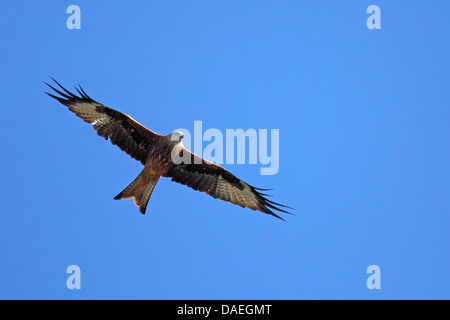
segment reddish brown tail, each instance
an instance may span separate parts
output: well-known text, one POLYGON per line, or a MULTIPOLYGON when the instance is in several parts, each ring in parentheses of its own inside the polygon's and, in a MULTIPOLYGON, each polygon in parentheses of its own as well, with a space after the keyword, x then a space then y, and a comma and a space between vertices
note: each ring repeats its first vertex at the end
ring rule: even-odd
POLYGON ((156 177, 148 182, 143 181, 142 176, 142 171, 135 180, 120 193, 114 198, 115 200, 124 199, 134 198, 135 205, 138 206, 141 213, 145 215, 146 208, 151 195, 156 184, 160 177, 156 177))

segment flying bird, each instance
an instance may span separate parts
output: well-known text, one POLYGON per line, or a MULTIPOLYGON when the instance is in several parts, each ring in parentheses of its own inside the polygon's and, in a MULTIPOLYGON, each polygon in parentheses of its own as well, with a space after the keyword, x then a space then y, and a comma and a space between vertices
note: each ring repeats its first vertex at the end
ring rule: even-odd
POLYGON ((207 194, 215 198, 247 208, 265 213, 284 220, 272 211, 276 211, 292 214, 282 208, 291 208, 272 201, 266 198, 267 194, 261 192, 269 190, 254 187, 243 181, 222 167, 204 159, 188 151, 182 144, 183 133, 176 131, 167 135, 160 135, 148 129, 127 115, 97 102, 88 96, 80 86, 75 88, 79 95, 74 94, 67 90, 52 78, 61 90, 57 89, 44 81, 58 96, 47 92, 44 92, 66 106, 85 122, 92 124, 98 135, 110 141, 133 158, 141 162, 144 167, 136 179, 114 198, 116 200, 133 198, 141 213, 145 214, 148 202, 158 180, 162 177, 168 177, 173 181, 187 186, 193 189, 207 194))

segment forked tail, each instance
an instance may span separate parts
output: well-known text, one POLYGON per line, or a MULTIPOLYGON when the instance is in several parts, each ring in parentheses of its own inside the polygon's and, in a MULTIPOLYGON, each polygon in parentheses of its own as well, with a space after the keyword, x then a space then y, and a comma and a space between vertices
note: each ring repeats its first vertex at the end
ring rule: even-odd
POLYGON ((138 206, 141 213, 145 215, 146 208, 151 195, 156 184, 160 177, 153 177, 148 181, 144 181, 142 177, 143 175, 143 170, 135 180, 113 199, 117 200, 122 199, 127 199, 134 198, 135 205, 138 206))

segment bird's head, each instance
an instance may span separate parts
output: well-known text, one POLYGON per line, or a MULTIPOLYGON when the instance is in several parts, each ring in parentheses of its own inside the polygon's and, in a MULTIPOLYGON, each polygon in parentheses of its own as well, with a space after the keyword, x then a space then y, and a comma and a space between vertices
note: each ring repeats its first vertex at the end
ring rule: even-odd
POLYGON ((170 134, 170 139, 171 141, 176 143, 180 143, 184 137, 184 133, 183 133, 179 131, 174 131, 174 132, 170 134))

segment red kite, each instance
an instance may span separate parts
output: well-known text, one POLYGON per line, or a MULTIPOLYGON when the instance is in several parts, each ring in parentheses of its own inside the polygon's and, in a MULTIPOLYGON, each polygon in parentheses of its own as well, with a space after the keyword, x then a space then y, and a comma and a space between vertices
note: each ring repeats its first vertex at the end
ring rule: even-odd
POLYGON ((92 124, 98 135, 110 140, 112 144, 116 145, 123 151, 143 164, 144 168, 133 182, 114 198, 115 200, 133 198, 141 213, 145 214, 148 202, 154 188, 160 177, 165 177, 221 200, 262 212, 280 218, 272 210, 289 213, 279 207, 290 208, 267 199, 262 191, 268 190, 253 187, 238 178, 222 167, 206 160, 190 152, 182 146, 183 133, 176 131, 167 135, 159 135, 140 124, 127 115, 99 103, 90 98, 81 87, 75 87, 79 96, 68 91, 52 78, 62 91, 61 91, 46 83, 52 89, 61 96, 56 96, 47 92, 44 92, 67 107, 85 122, 92 124), (187 160, 177 164, 173 160, 173 154, 187 160))

